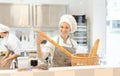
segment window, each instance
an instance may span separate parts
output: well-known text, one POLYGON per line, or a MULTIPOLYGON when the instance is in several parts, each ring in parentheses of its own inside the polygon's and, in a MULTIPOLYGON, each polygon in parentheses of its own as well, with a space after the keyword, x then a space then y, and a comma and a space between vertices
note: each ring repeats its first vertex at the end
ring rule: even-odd
POLYGON ((112 23, 112 28, 120 28, 120 20, 113 20, 112 23))
POLYGON ((106 51, 107 57, 106 55, 107 59, 107 64, 109 65, 116 66, 120 66, 120 59, 117 58, 120 58, 120 54, 119 50, 120 48, 119 44, 120 40, 120 0, 107 0, 107 5, 106 6, 107 10, 106 19, 106 30, 107 28, 106 35, 106 51))

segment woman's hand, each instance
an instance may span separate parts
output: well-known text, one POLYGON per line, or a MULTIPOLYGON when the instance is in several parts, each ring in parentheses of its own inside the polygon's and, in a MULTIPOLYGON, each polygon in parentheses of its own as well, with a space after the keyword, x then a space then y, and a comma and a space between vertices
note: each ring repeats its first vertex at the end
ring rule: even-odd
POLYGON ((39 45, 43 40, 43 37, 39 35, 38 35, 36 39, 36 43, 39 45))
POLYGON ((43 37, 39 35, 38 35, 36 39, 37 50, 38 58, 41 58, 42 55, 41 50, 41 46, 40 45, 43 40, 43 37))
POLYGON ((5 51, 5 56, 1 58, 3 59, 0 60, 0 65, 5 66, 6 66, 8 62, 7 58, 8 58, 10 52, 9 51, 5 51))
POLYGON ((6 58, 0 60, 0 65, 4 67, 9 65, 9 60, 6 58))

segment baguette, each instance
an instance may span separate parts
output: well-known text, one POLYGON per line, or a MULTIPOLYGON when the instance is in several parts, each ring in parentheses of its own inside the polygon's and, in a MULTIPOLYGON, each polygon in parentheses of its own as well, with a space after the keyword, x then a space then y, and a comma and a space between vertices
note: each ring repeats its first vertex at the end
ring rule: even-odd
POLYGON ((72 56, 72 54, 62 47, 54 41, 51 39, 41 31, 37 29, 34 31, 43 37, 50 42, 61 51, 67 55, 67 56, 71 58, 72 56))
POLYGON ((92 57, 97 55, 98 45, 99 47, 99 41, 101 40, 97 39, 96 40, 94 43, 94 44, 89 53, 89 57, 92 57))

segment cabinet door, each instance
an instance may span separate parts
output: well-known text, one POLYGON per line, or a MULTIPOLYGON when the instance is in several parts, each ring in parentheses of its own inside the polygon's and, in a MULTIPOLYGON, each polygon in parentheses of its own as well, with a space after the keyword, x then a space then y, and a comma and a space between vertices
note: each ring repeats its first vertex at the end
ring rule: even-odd
POLYGON ((13 26, 17 27, 28 26, 30 25, 29 22, 29 5, 27 4, 19 4, 5 3, 0 3, 0 23, 10 26, 11 26, 15 27, 13 26))
POLYGON ((44 5, 40 5, 38 4, 34 6, 35 11, 34 12, 34 17, 35 15, 34 20, 34 26, 50 27, 57 27, 59 22, 59 20, 62 15, 67 13, 67 6, 65 5, 49 5, 51 4, 47 5, 48 4, 44 5))

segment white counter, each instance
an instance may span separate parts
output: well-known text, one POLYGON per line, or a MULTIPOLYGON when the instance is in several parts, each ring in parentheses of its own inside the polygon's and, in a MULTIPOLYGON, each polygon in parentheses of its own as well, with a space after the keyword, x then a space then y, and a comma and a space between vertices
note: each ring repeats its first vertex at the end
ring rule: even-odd
POLYGON ((65 76, 119 76, 120 74, 120 67, 114 66, 115 67, 107 66, 77 66, 73 67, 63 67, 49 68, 49 70, 43 70, 33 69, 28 71, 24 71, 10 70, 0 70, 0 76, 62 76, 60 75, 65 76))

